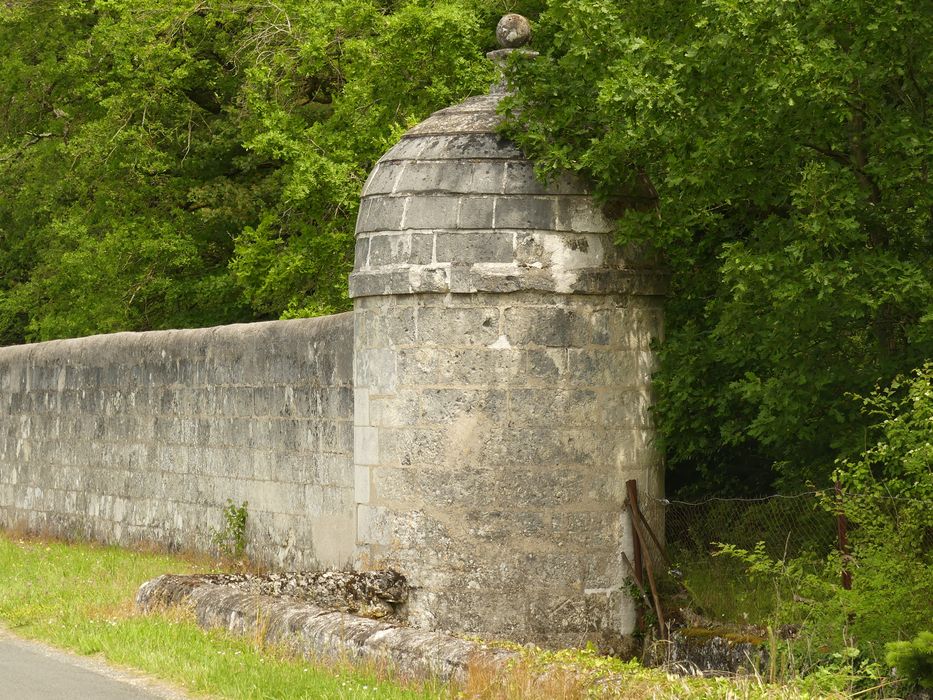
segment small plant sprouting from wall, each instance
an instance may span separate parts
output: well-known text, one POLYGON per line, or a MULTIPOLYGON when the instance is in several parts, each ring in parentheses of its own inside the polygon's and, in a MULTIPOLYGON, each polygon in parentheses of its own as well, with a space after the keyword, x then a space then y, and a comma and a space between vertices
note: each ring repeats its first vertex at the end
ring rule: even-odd
POLYGON ((239 559, 243 556, 246 545, 246 528, 248 517, 248 502, 244 501, 240 506, 236 505, 232 499, 228 499, 222 512, 224 523, 222 528, 213 532, 212 541, 218 548, 221 555, 233 559, 239 559))

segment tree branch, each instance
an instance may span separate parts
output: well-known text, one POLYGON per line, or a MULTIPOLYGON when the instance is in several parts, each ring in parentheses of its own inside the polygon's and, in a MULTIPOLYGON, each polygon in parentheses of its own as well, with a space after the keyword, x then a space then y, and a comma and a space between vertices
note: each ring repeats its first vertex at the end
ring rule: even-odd
POLYGON ((837 151, 810 143, 803 143, 802 145, 823 155, 847 167, 851 167, 851 161, 848 154, 837 151))
POLYGON ((874 205, 881 201, 881 191, 874 179, 863 169, 865 162, 864 156, 854 159, 848 154, 810 143, 803 143, 802 145, 833 160, 851 170, 856 177, 861 187, 869 193, 869 199, 874 205))
POLYGON ((13 160, 22 156, 26 149, 34 145, 44 139, 61 136, 50 132, 36 132, 28 131, 24 133, 31 138, 20 146, 10 154, 0 158, 0 162, 5 162, 13 160))

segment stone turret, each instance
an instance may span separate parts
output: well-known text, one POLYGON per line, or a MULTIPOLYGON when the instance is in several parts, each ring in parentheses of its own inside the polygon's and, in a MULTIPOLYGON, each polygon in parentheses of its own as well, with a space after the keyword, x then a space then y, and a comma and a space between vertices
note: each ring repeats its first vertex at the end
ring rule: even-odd
MULTIPOLYGON (((644 493, 662 495, 662 467, 652 444, 650 375, 655 362, 650 343, 661 336, 664 277, 613 245, 612 226, 582 180, 568 174, 546 185, 535 178, 531 161, 498 133, 500 89, 439 111, 412 129, 377 164, 364 187, 357 227, 356 258, 350 286, 355 312, 355 488, 358 520, 357 559, 362 567, 394 567, 406 575, 414 590, 409 606, 410 622, 422 627, 553 644, 580 644, 590 639, 609 647, 633 629, 633 607, 621 586, 627 574, 619 552, 631 549, 631 535, 623 507, 626 479, 635 478, 644 493)), ((501 54, 528 40, 520 21, 510 14, 500 25, 501 54)))

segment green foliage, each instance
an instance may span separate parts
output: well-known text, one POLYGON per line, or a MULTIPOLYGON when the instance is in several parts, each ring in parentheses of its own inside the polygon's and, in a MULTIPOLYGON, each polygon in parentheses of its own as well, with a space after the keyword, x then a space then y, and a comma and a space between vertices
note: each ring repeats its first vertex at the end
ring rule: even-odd
POLYGON ((281 164, 276 203, 236 237, 236 254, 231 266, 252 307, 262 313, 289 317, 330 313, 347 309, 346 277, 352 265, 353 233, 360 190, 374 162, 397 141, 402 132, 432 111, 485 88, 490 80, 490 68, 484 63, 482 46, 489 33, 477 13, 462 3, 381 3, 332 1, 320 3, 293 2, 283 4, 251 51, 255 58, 242 94, 250 120, 243 132, 245 148, 256 157, 281 164))
POLYGON ((833 626, 839 619, 846 621, 849 609, 842 609, 840 618, 834 611, 830 613, 825 604, 837 594, 832 578, 840 569, 824 568, 820 562, 801 557, 789 558, 775 557, 768 553, 764 542, 758 542, 751 550, 727 543, 718 543, 714 556, 740 561, 745 566, 745 572, 753 582, 770 586, 773 599, 772 609, 773 619, 768 621, 777 626, 788 625, 802 625, 807 627, 808 634, 820 644, 833 649, 847 646, 847 640, 836 633, 843 628, 833 626), (829 624, 823 624, 827 615, 833 619, 829 624))
POLYGON ((842 487, 841 503, 829 503, 840 510, 851 525, 853 588, 847 595, 856 614, 853 630, 859 635, 881 641, 891 641, 912 636, 929 623, 929 601, 933 600, 933 421, 933 363, 928 362, 910 375, 896 377, 890 385, 862 399, 863 411, 875 422, 868 434, 868 446, 859 457, 840 461, 835 475, 842 487))
POLYGON ((669 547, 668 554, 675 563, 679 584, 688 596, 690 609, 712 621, 729 625, 751 625, 766 626, 774 620, 776 601, 773 581, 760 577, 752 578, 746 575, 746 567, 739 559, 713 555, 701 550, 669 547))
POLYGON ((85 655, 94 655, 120 667, 138 669, 148 676, 164 679, 188 691, 190 696, 238 699, 274 698, 355 700, 362 697, 414 700, 447 697, 446 687, 438 683, 413 684, 396 678, 381 669, 317 663, 292 656, 253 639, 200 629, 190 613, 163 609, 146 614, 133 614, 132 601, 141 583, 168 572, 184 574, 209 572, 207 562, 193 562, 187 558, 90 545, 16 539, 0 532, 0 621, 7 630, 85 655))
POLYGON ((843 510, 848 520, 857 526, 858 538, 885 543, 886 547, 912 559, 930 558, 933 545, 933 399, 933 362, 928 362, 908 376, 897 376, 889 386, 861 399, 863 411, 876 423, 867 437, 873 439, 859 457, 841 461, 835 474, 844 491, 843 510))
POLYGON ((25 4, 19 12, 0 18, 0 42, 9 58, 0 69, 0 99, 7 109, 0 111, 0 256, 7 268, 0 287, 0 335, 8 342, 131 329, 140 330, 234 320, 245 311, 225 263, 232 250, 229 231, 246 212, 219 205, 209 217, 195 202, 198 185, 207 182, 239 189, 229 169, 240 149, 218 113, 198 106, 191 97, 211 92, 228 97, 235 87, 208 56, 206 28, 188 19, 189 5, 179 2, 163 3, 161 13, 130 3, 86 3, 62 1, 25 4), (33 41, 36 26, 43 27, 43 42, 33 41))
POLYGON ((232 500, 228 499, 222 513, 224 523, 222 528, 213 533, 212 540, 222 555, 234 559, 240 559, 244 553, 247 544, 246 535, 246 529, 248 517, 248 502, 244 501, 239 507, 232 500))
POLYGON ((840 461, 835 475, 842 486, 841 497, 828 493, 823 500, 828 511, 844 515, 849 528, 850 552, 844 557, 837 552, 822 563, 804 557, 777 559, 768 554, 762 542, 752 550, 721 544, 721 554, 742 560, 751 576, 774 584, 776 624, 797 624, 802 630, 801 640, 827 653, 847 654, 860 661, 874 663, 882 658, 884 644, 913 637, 929 626, 929 604, 933 597, 933 511, 933 442, 933 363, 928 363, 909 376, 896 378, 889 386, 862 400, 863 408, 876 423, 870 433, 873 440, 860 457, 840 461), (852 573, 852 590, 845 590, 839 578, 843 567, 852 573))
POLYGON ((893 642, 886 645, 886 662, 896 669, 899 675, 911 682, 925 688, 933 688, 933 632, 927 631, 922 631, 912 641, 893 642))
POLYGON ((356 0, 286 1, 280 3, 94 0, 53 0, 0 7, 0 193, 0 344, 104 332, 198 326, 267 318, 303 316, 345 310, 358 196, 370 168, 406 128, 435 110, 486 88, 493 72, 482 54, 492 45, 497 6, 482 0, 356 0), (42 27, 42 42, 35 41, 35 27, 42 27))
POLYGON ((539 60, 514 64, 512 79, 520 88, 511 102, 511 135, 536 158, 542 175, 568 169, 588 174, 609 203, 628 207, 619 225, 619 240, 651 243, 663 252, 672 274, 673 295, 667 307, 668 329, 657 377, 658 415, 674 486, 700 481, 703 491, 763 491, 776 475, 788 487, 810 479, 826 482, 835 455, 856 453, 863 421, 844 393, 865 392, 933 355, 933 192, 927 175, 933 144, 928 105, 933 74, 933 16, 925 2, 824 0, 804 3, 741 1, 550 0, 536 27, 539 60))

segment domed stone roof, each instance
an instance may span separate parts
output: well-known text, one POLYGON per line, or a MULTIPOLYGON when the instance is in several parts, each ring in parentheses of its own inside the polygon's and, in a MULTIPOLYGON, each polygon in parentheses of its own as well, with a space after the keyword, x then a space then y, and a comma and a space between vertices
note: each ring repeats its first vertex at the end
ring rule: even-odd
POLYGON ((496 132, 502 118, 495 111, 503 95, 494 93, 470 98, 458 105, 440 110, 410 130, 376 164, 363 189, 356 231, 355 267, 350 279, 350 295, 356 297, 390 294, 536 290, 563 293, 657 293, 659 277, 629 268, 612 239, 613 224, 591 197, 589 189, 580 178, 567 174, 546 185, 534 176, 533 165, 515 145, 496 132))

